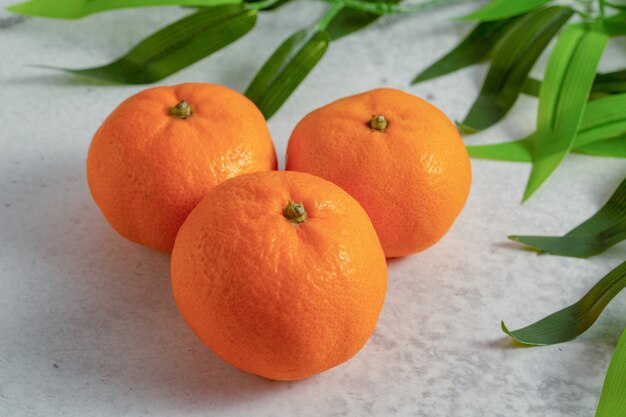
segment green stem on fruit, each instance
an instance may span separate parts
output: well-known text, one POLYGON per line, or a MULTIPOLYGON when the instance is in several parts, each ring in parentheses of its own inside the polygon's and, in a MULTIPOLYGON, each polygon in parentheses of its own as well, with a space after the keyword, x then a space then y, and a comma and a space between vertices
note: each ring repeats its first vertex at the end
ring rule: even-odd
POLYGON ((284 215, 287 219, 289 221, 297 224, 305 222, 307 218, 307 214, 302 202, 296 203, 291 200, 284 210, 284 215))
POLYGON ((379 131, 380 132, 384 132, 385 130, 388 126, 388 122, 384 116, 385 115, 373 115, 369 122, 369 127, 373 130, 379 131))
POLYGON ((189 118, 192 114, 192 109, 186 100, 181 100, 177 105, 170 108, 169 111, 170 116, 177 118, 183 119, 184 120, 189 118))

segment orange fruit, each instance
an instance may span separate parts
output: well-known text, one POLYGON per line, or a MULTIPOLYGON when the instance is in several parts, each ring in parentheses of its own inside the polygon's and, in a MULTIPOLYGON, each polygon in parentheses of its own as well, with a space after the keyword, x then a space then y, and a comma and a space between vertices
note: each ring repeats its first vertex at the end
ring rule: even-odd
POLYGON ((465 204, 470 189, 471 169, 468 154, 456 128, 442 112, 430 103, 402 91, 391 89, 378 89, 338 100, 308 114, 297 125, 290 138, 287 151, 287 170, 307 172, 328 179, 341 187, 358 200, 371 218, 387 257, 397 257, 420 251, 434 244, 447 232, 465 204))
POLYGON ((274 171, 242 175, 221 184, 208 194, 191 213, 181 228, 173 250, 171 271, 174 298, 183 317, 197 335, 214 353, 235 367, 274 380, 293 380, 305 378, 347 361, 361 349, 373 332, 384 301, 387 280, 386 261, 375 231, 367 215, 358 202, 337 186, 323 179, 304 173, 274 171))
POLYGON ((87 159, 87 178, 92 196, 108 221, 121 235, 131 240, 162 251, 171 252, 178 229, 196 204, 215 186, 225 180, 243 173, 276 169, 276 154, 263 116, 253 103, 236 91, 217 85, 188 83, 174 86, 150 88, 129 98, 116 108, 97 131, 91 143, 87 159))

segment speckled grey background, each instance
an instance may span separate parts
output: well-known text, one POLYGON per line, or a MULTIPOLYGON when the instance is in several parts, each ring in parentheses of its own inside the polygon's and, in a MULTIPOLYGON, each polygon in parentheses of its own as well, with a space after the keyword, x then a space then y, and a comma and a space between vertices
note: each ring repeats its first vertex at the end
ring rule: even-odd
MULTIPOLYGON (((109 62, 158 27, 186 13, 179 8, 119 11, 70 22, 19 18, 0 11, 0 415, 25 417, 88 416, 392 416, 456 417, 467 416, 592 416, 612 350, 626 324, 626 298, 620 295, 587 334, 568 344, 538 348, 512 348, 498 327, 502 318, 515 329, 573 302, 626 256, 624 244, 590 260, 535 255, 507 242, 507 233, 564 233, 599 209, 626 173, 625 161, 571 155, 527 205, 519 205, 529 165, 473 160, 474 182, 468 205, 449 234, 435 248, 391 263, 388 296, 375 335, 359 355, 345 364, 307 381, 274 383, 233 369, 204 348, 179 317, 170 294, 167 256, 121 239, 107 224, 89 197, 83 169, 91 135, 110 111, 125 98, 143 88, 135 86, 106 86, 27 65, 31 64, 82 67, 109 62)), ((414 74, 456 43, 472 25, 453 23, 450 18, 472 8, 468 5, 406 17, 387 17, 366 31, 333 44, 324 59, 269 124, 282 162, 290 130, 305 113, 338 97, 382 86, 400 88, 431 100, 455 120, 463 117, 476 94, 486 67, 479 66, 414 87, 407 85, 414 74)), ((196 81, 220 83, 242 91, 271 51, 294 30, 317 18, 324 6, 296 0, 272 15, 262 15, 254 31, 231 47, 165 80, 163 84, 196 81)), ((471 143, 506 141, 530 132, 534 123, 537 101, 523 96, 507 119, 498 126, 466 140, 471 143)), ((613 69, 625 62, 624 49, 613 44, 602 69, 613 69)))

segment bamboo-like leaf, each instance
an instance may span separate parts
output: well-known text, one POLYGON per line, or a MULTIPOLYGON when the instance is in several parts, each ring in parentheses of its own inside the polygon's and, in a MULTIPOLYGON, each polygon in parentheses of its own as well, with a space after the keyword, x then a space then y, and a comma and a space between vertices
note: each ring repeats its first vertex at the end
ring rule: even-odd
POLYGON ((581 147, 596 142, 616 137, 626 133, 626 93, 605 97, 588 103, 585 108, 575 140, 575 147, 581 147))
POLYGON ((276 10, 292 0, 279 0, 273 1, 266 3, 266 0, 243 0, 253 8, 255 8, 264 12, 276 10))
POLYGON ((527 345, 547 345, 561 343, 575 338, 586 331, 597 319, 607 305, 626 285, 626 262, 623 262, 604 277, 578 302, 546 317, 528 326, 511 332, 502 321, 501 326, 503 331, 518 342, 527 345))
POLYGON ((532 162, 532 149, 534 141, 534 133, 526 137, 518 140, 493 144, 466 146, 469 155, 474 158, 495 160, 515 162, 532 162))
POLYGON ((585 258, 593 256, 602 252, 626 239, 626 178, 614 193, 607 203, 593 216, 563 236, 509 236, 509 239, 525 244, 536 250, 562 256, 585 258))
MULTIPOLYGON (((380 14, 359 10, 349 8, 345 8, 338 13, 332 20, 326 29, 330 37, 333 41, 363 29, 373 23, 382 16, 380 14)), ((384 3, 396 4, 401 0, 389 0, 384 3)), ((376 0, 370 0, 367 2, 376 2, 376 0)))
POLYGON ((319 61, 326 51, 330 38, 327 32, 316 28, 300 30, 287 39, 271 56, 259 71, 244 94, 257 105, 264 115, 268 119, 275 113, 319 61))
POLYGON ((328 26, 327 31, 330 37, 333 41, 357 31, 361 30, 368 26, 380 18, 381 15, 353 9, 344 9, 338 14, 328 26))
POLYGON ((622 36, 626 35, 626 12, 621 12, 614 15, 604 19, 603 24, 604 29, 609 36, 614 37, 622 36))
POLYGON ((492 1, 478 10, 465 16, 461 18, 467 20, 494 21, 522 14, 537 8, 549 2, 551 0, 492 0, 492 1))
POLYGON ((573 152, 596 156, 626 158, 626 134, 617 137, 593 143, 580 147, 574 148, 573 152))
MULTIPOLYGON (((583 153, 604 156, 622 157, 626 144, 623 138, 626 133, 626 93, 602 98, 588 103, 585 109, 581 123, 575 139, 573 151, 583 153), (608 154, 611 150, 614 154, 608 154)), ((473 157, 478 158, 520 162, 533 162, 532 153, 535 133, 525 138, 515 141, 487 145, 467 146, 468 153, 473 157)))
POLYGON ((597 74, 593 84, 592 92, 597 93, 607 93, 611 94, 622 93, 626 92, 626 69, 607 73, 601 73, 597 74))
POLYGON ((141 84, 154 82, 172 74, 211 54, 238 39, 252 29, 256 21, 256 11, 247 9, 240 5, 221 6, 196 12, 164 28, 142 41, 124 56, 110 64, 100 67, 78 70, 64 70, 72 73, 117 82, 132 84, 141 84))
MULTIPOLYGON (((617 94, 626 93, 626 69, 613 72, 605 73, 598 73, 595 77, 591 92, 596 98, 608 94, 617 94)), ((527 78, 523 86, 522 93, 532 96, 538 97, 541 86, 541 81, 533 78, 527 78)))
POLYGON ((626 415, 626 331, 624 331, 613 354, 605 379, 596 412, 595 417, 618 417, 626 415))
POLYGON ((495 52, 492 63, 479 95, 466 117, 460 125, 463 130, 470 132, 484 129, 496 123, 505 116, 515 102, 521 91, 530 70, 551 39, 561 27, 572 16, 573 11, 567 7, 553 6, 529 13, 517 21, 502 40, 495 52))
POLYGON ((480 62, 486 58, 500 39, 513 25, 519 19, 517 17, 508 19, 491 22, 478 23, 474 28, 461 43, 437 61, 416 76, 412 83, 415 84, 423 81, 441 76, 480 62))
POLYGON ((571 148, 582 118, 586 103, 591 90, 597 66, 608 40, 607 35, 599 32, 582 30, 578 28, 568 28, 560 36, 548 62, 539 98, 538 124, 533 156, 533 166, 524 195, 523 200, 527 200, 553 172, 571 148))
POLYGON ((539 80, 529 77, 525 80, 522 89, 521 93, 535 97, 538 97, 542 82, 539 80))
POLYGON ((214 6, 240 3, 242 0, 32 0, 7 7, 7 10, 24 15, 52 18, 65 19, 78 19, 95 13, 126 8, 179 5, 180 6, 214 6))

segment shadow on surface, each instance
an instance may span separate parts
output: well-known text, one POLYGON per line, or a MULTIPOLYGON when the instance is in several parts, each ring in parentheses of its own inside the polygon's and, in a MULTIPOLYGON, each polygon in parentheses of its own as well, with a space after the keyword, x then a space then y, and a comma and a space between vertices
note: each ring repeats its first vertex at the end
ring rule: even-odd
POLYGON ((9 356, 19 358, 16 371, 33 379, 33 390, 51 393, 42 406, 69 411, 107 409, 113 404, 179 410, 218 410, 276 391, 290 389, 290 383, 275 383, 237 370, 224 363, 201 344, 180 317, 172 299, 169 278, 169 256, 127 241, 112 231, 90 198, 84 176, 84 161, 76 158, 62 161, 45 161, 20 170, 5 185, 13 199, 4 208, 12 211, 16 219, 11 240, 16 256, 10 260, 19 266, 28 265, 28 277, 9 277, 10 282, 21 282, 14 303, 22 311, 15 316, 8 333, 3 334, 9 356), (69 395, 73 402, 65 402, 69 395))

